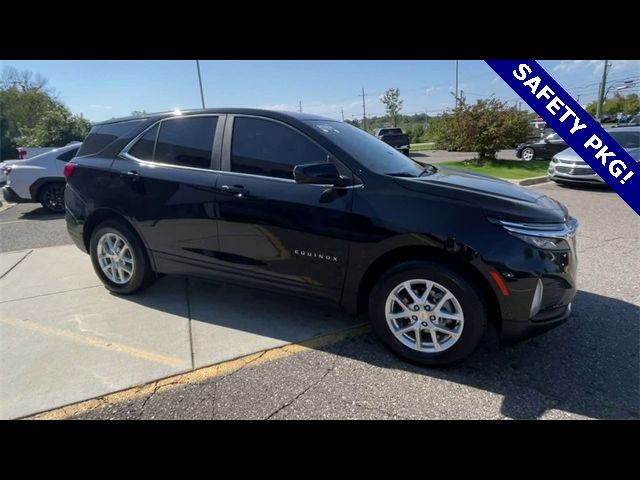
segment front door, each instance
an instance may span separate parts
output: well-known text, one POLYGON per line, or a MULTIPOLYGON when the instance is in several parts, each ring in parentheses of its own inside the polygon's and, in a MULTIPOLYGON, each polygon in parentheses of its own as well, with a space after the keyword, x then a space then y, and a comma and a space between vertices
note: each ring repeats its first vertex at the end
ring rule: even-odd
MULTIPOLYGON (((225 135, 225 147, 223 151, 223 171, 218 182, 217 197, 219 224, 220 267, 232 275, 238 274, 245 279, 338 300, 344 279, 348 253, 348 235, 353 189, 333 189, 326 186, 297 184, 293 179, 294 165, 330 161, 328 153, 306 136, 288 125, 269 119, 247 116, 236 116, 228 119, 225 135)), ((352 175, 343 165, 338 165, 342 172, 352 175)))

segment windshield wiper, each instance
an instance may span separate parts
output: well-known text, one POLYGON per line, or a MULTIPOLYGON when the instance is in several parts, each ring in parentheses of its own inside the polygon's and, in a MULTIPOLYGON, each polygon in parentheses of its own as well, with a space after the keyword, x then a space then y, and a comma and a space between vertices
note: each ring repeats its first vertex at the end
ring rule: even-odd
POLYGON ((438 168, 435 166, 431 164, 426 164, 426 165, 422 172, 421 172, 419 176, 421 177, 422 176, 431 175, 437 172, 438 168))
POLYGON ((417 176, 411 172, 403 171, 401 172, 386 173, 386 175, 400 177, 409 177, 414 178, 417 176))

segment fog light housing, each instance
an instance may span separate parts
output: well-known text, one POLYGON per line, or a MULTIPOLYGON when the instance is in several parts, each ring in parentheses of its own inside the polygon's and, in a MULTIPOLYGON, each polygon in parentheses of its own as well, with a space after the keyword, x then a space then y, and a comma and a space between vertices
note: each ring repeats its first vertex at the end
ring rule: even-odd
POLYGON ((532 318, 539 313, 541 307, 543 295, 543 287, 542 280, 538 279, 531 306, 530 313, 530 318, 532 318))

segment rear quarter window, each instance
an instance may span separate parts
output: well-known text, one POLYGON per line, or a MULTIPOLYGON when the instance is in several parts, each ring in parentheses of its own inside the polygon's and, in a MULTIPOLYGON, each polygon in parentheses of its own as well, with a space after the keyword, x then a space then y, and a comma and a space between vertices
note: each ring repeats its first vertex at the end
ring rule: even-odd
POLYGON ((85 156, 95 154, 103 150, 112 143, 122 137, 127 137, 143 123, 146 119, 138 119, 133 120, 93 126, 89 134, 85 139, 76 156, 85 156))

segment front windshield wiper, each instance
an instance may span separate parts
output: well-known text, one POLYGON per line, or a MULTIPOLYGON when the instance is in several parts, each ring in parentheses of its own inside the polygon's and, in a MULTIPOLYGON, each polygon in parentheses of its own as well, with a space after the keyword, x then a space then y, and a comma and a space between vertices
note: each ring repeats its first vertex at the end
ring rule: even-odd
POLYGON ((398 177, 408 177, 415 178, 416 176, 415 174, 410 172, 404 171, 400 172, 386 173, 386 175, 398 177))
POLYGON ((431 164, 426 164, 425 167, 419 176, 421 177, 422 176, 431 175, 437 172, 438 168, 435 166, 431 164))

